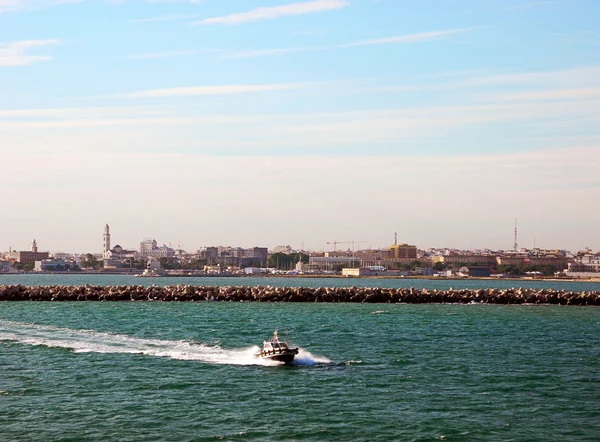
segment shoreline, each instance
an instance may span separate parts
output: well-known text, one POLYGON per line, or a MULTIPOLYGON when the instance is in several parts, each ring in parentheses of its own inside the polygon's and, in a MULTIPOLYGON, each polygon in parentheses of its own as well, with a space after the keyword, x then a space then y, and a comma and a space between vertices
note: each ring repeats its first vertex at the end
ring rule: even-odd
MULTIPOLYGON (((399 280, 423 280, 456 281, 532 281, 596 283, 600 282, 600 276, 597 278, 571 278, 541 277, 506 277, 502 278, 494 277, 439 277, 418 275, 406 276, 398 276, 376 275, 368 276, 352 277, 334 274, 300 274, 296 275, 276 274, 268 274, 270 275, 258 274, 249 275, 243 274, 167 274, 163 275, 155 276, 143 278, 239 278, 243 279, 250 278, 272 278, 291 279, 295 278, 304 279, 315 279, 372 280, 382 279, 399 280)), ((0 278, 4 275, 46 275, 103 276, 101 275, 112 276, 116 275, 123 276, 131 276, 135 277, 139 273, 127 272, 119 272, 104 271, 100 272, 11 272, 0 273, 0 278)))

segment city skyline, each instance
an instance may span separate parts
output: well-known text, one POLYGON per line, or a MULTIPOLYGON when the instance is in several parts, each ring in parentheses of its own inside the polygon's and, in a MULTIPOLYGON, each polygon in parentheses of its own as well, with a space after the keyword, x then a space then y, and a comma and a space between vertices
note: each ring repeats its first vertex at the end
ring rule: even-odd
POLYGON ((113 229, 113 243, 131 248, 147 236, 191 250, 215 244, 279 246, 323 250, 330 241, 364 241, 373 248, 390 246, 397 231, 399 241, 423 247, 512 250, 514 217, 519 219, 519 246, 572 250, 599 249, 600 183, 600 4, 592 0, 479 2, 471 0, 413 2, 358 0, 291 0, 171 2, 65 2, 49 0, 0 0, 0 156, 3 160, 4 185, 0 189, 0 250, 27 249, 34 237, 42 250, 84 252, 101 250, 98 232, 107 221, 113 229))

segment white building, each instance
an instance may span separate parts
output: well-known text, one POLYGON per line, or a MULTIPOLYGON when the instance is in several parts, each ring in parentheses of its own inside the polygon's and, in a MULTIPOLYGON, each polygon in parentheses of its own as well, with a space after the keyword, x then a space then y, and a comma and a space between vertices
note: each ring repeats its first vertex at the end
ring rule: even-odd
POLYGON ((157 248, 157 244, 156 240, 149 238, 145 238, 140 244, 140 253, 144 256, 150 256, 152 251, 156 248, 157 248))
POLYGON ((273 254, 278 253, 290 254, 294 251, 293 250, 290 245, 285 245, 287 246, 277 246, 273 248, 272 252, 273 254))
POLYGON ((143 257, 164 258, 171 257, 175 256, 175 250, 165 245, 158 247, 156 240, 149 238, 145 238, 140 244, 140 253, 143 257))
POLYGON ((597 272, 600 271, 600 255, 598 254, 593 255, 591 254, 587 254, 589 255, 584 255, 581 259, 581 264, 591 267, 593 267, 597 272))

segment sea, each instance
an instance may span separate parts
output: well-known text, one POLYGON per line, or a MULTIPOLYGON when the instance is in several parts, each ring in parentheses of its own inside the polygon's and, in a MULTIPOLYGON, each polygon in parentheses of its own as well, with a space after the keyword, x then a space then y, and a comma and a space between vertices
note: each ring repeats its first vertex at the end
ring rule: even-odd
MULTIPOLYGON (((600 441, 600 308, 544 305, 358 304, 235 303, 223 302, 173 303, 151 302, 115 303, 0 302, 0 441, 319 441, 324 440, 347 441, 600 441), (301 350, 292 366, 266 363, 252 356, 275 329, 286 333, 301 350)), ((543 281, 461 281, 283 278, 137 278, 113 275, 1 275, 0 284, 49 285, 101 284, 106 285, 151 284, 323 286, 365 286, 435 288, 517 287, 560 288, 579 291, 599 290, 598 284, 543 281)))

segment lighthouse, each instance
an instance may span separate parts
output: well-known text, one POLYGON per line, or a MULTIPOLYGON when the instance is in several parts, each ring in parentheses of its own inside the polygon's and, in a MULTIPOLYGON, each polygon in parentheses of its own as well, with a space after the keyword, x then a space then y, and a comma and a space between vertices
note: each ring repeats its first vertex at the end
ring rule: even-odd
POLYGON ((110 235, 109 226, 110 225, 106 224, 104 229, 103 242, 103 255, 107 257, 107 252, 111 251, 110 250, 110 235))

